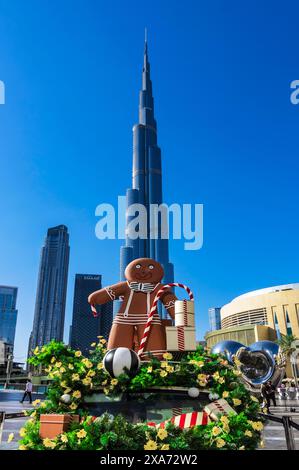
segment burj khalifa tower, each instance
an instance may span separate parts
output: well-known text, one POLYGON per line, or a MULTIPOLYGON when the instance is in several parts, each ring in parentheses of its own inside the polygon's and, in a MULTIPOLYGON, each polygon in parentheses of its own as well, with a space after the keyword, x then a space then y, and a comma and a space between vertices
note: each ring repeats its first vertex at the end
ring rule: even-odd
POLYGON ((159 205, 163 202, 162 195, 162 180, 161 151, 157 143, 157 126, 154 114, 154 101, 152 91, 152 83, 150 77, 150 66, 148 56, 148 51, 147 40, 145 37, 144 58, 142 76, 142 88, 139 94, 139 118, 138 123, 133 126, 133 161, 132 188, 127 190, 126 197, 127 210, 133 204, 142 204, 147 210, 147 220, 144 221, 145 227, 143 227, 146 237, 133 239, 130 235, 128 228, 130 221, 135 217, 127 213, 126 222, 127 228, 125 246, 121 246, 120 259, 120 277, 124 280, 124 270, 128 263, 137 258, 142 257, 147 257, 155 259, 163 265, 165 274, 164 278, 164 282, 173 282, 174 273, 173 268, 173 264, 169 262, 169 257, 168 238, 163 238, 161 224, 162 217, 159 217, 156 224, 152 223, 150 210, 151 204, 159 205), (152 227, 156 225, 156 235, 154 238, 152 227))

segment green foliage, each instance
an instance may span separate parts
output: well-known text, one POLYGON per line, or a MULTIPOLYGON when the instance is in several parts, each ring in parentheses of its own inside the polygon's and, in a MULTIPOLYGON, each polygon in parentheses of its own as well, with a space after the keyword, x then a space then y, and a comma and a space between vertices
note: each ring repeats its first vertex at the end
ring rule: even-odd
POLYGON ((258 400, 249 393, 239 377, 240 373, 237 368, 229 365, 224 357, 213 355, 201 347, 194 352, 185 355, 180 362, 174 362, 171 355, 167 353, 163 361, 152 358, 147 363, 143 363, 134 378, 127 373, 122 374, 118 379, 112 378, 103 368, 103 357, 106 352, 105 340, 101 337, 98 344, 93 344, 89 359, 83 357, 80 351, 75 351, 64 345, 53 341, 41 349, 36 349, 30 363, 36 366, 42 365, 52 381, 47 392, 47 399, 37 407, 34 412, 28 412, 31 416, 30 422, 26 425, 21 445, 28 449, 45 449, 74 450, 79 449, 100 450, 127 449, 136 450, 145 448, 146 450, 189 449, 255 449, 259 440, 262 424, 257 424, 259 407, 258 400), (117 395, 123 391, 132 392, 141 392, 153 387, 167 386, 196 387, 205 392, 211 392, 226 399, 238 414, 217 422, 212 422, 205 426, 197 426, 185 431, 168 423, 166 436, 162 436, 164 431, 148 426, 144 423, 131 424, 121 416, 113 418, 106 414, 94 421, 88 414, 84 405, 84 397, 102 389, 106 395, 117 395), (68 432, 52 440, 47 439, 42 441, 39 437, 39 419, 40 413, 75 413, 81 416, 81 423, 73 424, 68 432), (70 402, 66 404, 61 401, 61 396, 66 394, 70 396, 70 402))

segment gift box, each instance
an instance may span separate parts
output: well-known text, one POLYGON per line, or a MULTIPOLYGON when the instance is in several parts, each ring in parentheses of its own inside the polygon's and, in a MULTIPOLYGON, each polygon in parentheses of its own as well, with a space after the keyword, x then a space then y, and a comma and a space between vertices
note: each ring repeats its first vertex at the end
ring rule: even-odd
POLYGON ((74 422, 79 423, 79 415, 61 414, 40 414, 40 429, 39 434, 42 439, 47 438, 53 439, 60 434, 68 431, 70 424, 74 422))
POLYGON ((180 326, 176 327, 175 325, 170 327, 166 327, 166 342, 168 351, 175 351, 196 350, 196 343, 195 328, 193 327, 180 326))
POLYGON ((175 326, 190 326, 194 327, 195 322, 194 317, 194 303, 193 301, 183 300, 177 300, 179 301, 175 301, 175 326))
POLYGON ((210 419, 208 415, 205 411, 199 412, 195 411, 193 412, 187 413, 176 416, 170 419, 158 424, 150 422, 146 424, 150 425, 148 426, 153 426, 157 428, 165 428, 168 422, 170 422, 176 426, 182 429, 190 428, 199 425, 205 425, 209 423, 210 419))
POLYGON ((222 415, 227 415, 231 413, 235 415, 237 414, 235 410, 231 407, 225 399, 220 399, 215 401, 214 401, 204 407, 204 409, 213 421, 218 421, 222 415))

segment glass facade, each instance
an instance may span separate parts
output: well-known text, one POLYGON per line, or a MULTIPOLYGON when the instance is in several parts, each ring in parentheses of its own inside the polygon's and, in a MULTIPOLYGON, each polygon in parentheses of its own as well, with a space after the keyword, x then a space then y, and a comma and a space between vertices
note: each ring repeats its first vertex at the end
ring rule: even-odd
POLYGON ((18 289, 15 287, 4 286, 0 286, 0 341, 14 345, 17 316, 18 312, 16 308, 17 293, 18 289))
POLYGON ((69 258, 69 237, 67 227, 62 225, 48 229, 44 245, 42 249, 41 256, 34 317, 33 328, 30 339, 29 348, 29 352, 37 346, 41 346, 48 343, 53 339, 59 341, 63 340, 66 295, 69 258))
POLYGON ((91 343, 98 341, 97 336, 101 335, 106 339, 108 339, 113 319, 113 302, 110 302, 97 308, 99 314, 97 318, 93 318, 88 300, 88 296, 93 292, 101 288, 101 275, 76 274, 75 282, 72 325, 70 329, 70 345, 72 348, 81 350, 84 355, 88 355, 91 343))
POLYGON ((215 307, 213 308, 209 308, 209 313, 208 311, 209 317, 210 332, 211 331, 217 330, 221 329, 221 317, 220 313, 221 309, 220 307, 215 307))

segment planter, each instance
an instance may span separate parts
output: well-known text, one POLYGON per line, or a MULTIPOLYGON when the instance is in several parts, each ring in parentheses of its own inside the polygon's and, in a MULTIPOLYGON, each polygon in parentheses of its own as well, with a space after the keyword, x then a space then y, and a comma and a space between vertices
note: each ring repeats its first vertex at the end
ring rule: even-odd
POLYGON ((48 438, 53 439, 60 434, 68 431, 69 427, 72 422, 79 422, 79 415, 61 414, 42 414, 40 417, 40 430, 39 434, 42 439, 48 438))

